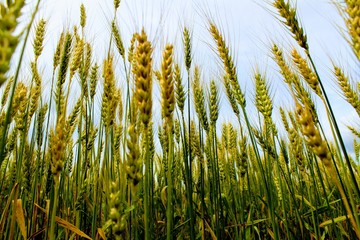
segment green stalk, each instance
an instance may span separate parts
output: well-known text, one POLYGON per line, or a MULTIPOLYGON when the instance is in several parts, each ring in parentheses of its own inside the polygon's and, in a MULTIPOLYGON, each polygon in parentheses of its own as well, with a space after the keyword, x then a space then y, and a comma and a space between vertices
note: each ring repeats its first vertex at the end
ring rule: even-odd
MULTIPOLYGON (((94 173, 96 177, 95 180, 94 203, 95 201, 93 213, 92 228, 92 233, 94 236, 96 235, 97 221, 98 212, 97 207, 100 206, 99 209, 102 210, 101 205, 101 194, 98 194, 97 189, 99 189, 101 169, 100 164, 101 159, 99 156, 99 161, 94 163, 94 165, 98 167, 96 169, 96 167, 94 168, 98 171, 94 173)), ((98 150, 97 154, 101 156, 101 149, 103 141, 102 139, 103 135, 103 125, 101 120, 100 122, 98 140, 98 150)), ((94 103, 92 99, 92 115, 94 112, 94 107, 93 109, 94 103)), ((105 214, 108 211, 104 211, 105 214)), ((97 160, 95 157, 95 161, 97 160)))
MULTIPOLYGON (((337 123, 335 115, 333 111, 329 100, 321 79, 314 62, 309 52, 310 51, 305 51, 308 57, 313 68, 319 83, 321 89, 323 93, 322 99, 324 103, 329 117, 330 114, 330 124, 335 130, 336 135, 333 134, 335 139, 339 141, 341 149, 343 153, 350 175, 357 197, 360 198, 360 189, 353 170, 344 142, 337 123)), ((340 175, 339 174, 339 179, 332 175, 333 180, 341 194, 343 199, 342 200, 344 204, 347 209, 347 214, 352 214, 351 218, 353 218, 357 221, 350 219, 351 222, 358 237, 360 238, 359 221, 358 216, 354 217, 354 210, 352 208, 350 212, 349 202, 345 193, 345 189, 342 183, 340 175)), ((334 160, 334 164, 333 168, 334 172, 338 173, 337 165, 334 160)), ((350 194, 351 202, 355 202, 350 194)))
MULTIPOLYGON (((30 208, 27 212, 32 213, 34 208, 34 203, 36 203, 35 199, 36 197, 36 188, 38 180, 39 162, 40 157, 38 153, 40 152, 38 150, 36 155, 39 157, 36 160, 36 169, 33 177, 34 181, 34 182, 32 185, 32 189, 29 190, 29 192, 32 191, 31 197, 31 203, 30 208)), ((36 131, 34 131, 32 132, 31 143, 31 154, 34 150, 34 148, 36 140, 35 139, 36 135, 36 131)), ((27 232, 31 232, 33 225, 36 222, 31 222, 29 225, 29 231, 27 232)), ((36 114, 33 128, 36 129, 36 114)))
POLYGON ((168 127, 168 135, 169 143, 168 162, 167 181, 168 185, 167 190, 167 209, 166 213, 167 219, 167 240, 172 240, 173 238, 172 232, 173 228, 173 211, 174 213, 173 206, 172 196, 173 190, 173 182, 172 171, 173 167, 174 149, 173 142, 172 123, 167 125, 168 127))
MULTIPOLYGON (((78 125, 78 132, 79 136, 77 152, 77 160, 76 162, 77 164, 75 176, 76 176, 75 181, 75 197, 74 202, 76 201, 79 196, 79 194, 82 184, 82 178, 81 174, 82 166, 82 153, 81 155, 82 149, 81 143, 82 135, 82 120, 81 122, 82 116, 82 110, 80 113, 80 121, 78 125)), ((76 213, 76 227, 80 228, 81 218, 80 220, 81 214, 80 210, 77 210, 76 213)))
POLYGON ((145 221, 145 239, 148 240, 152 239, 151 235, 152 231, 152 226, 151 222, 152 217, 151 214, 150 191, 151 191, 150 187, 151 169, 150 165, 151 161, 150 162, 149 141, 149 135, 148 126, 146 126, 144 131, 146 140, 145 146, 146 144, 145 163, 145 169, 144 190, 144 201, 145 221))
POLYGON ((115 180, 115 165, 114 167, 115 161, 113 161, 113 154, 114 138, 114 129, 113 124, 110 129, 110 139, 109 154, 110 160, 109 158, 110 168, 110 173, 109 171, 110 180, 113 181, 115 180))
POLYGON ((211 145, 213 156, 213 162, 212 166, 213 172, 213 184, 215 191, 215 207, 216 229, 217 235, 221 240, 224 236, 223 235, 223 228, 222 219, 223 207, 221 201, 221 189, 220 184, 219 165, 217 151, 216 129, 215 123, 211 128, 210 133, 211 141, 211 145))
MULTIPOLYGON (((87 170, 88 152, 88 146, 89 138, 90 128, 90 124, 91 118, 89 119, 90 115, 89 117, 88 111, 87 102, 85 102, 85 120, 84 118, 85 124, 85 133, 86 131, 85 140, 85 146, 84 159, 85 159, 83 168, 84 170, 83 182, 84 181, 85 181, 87 177, 86 172, 87 174, 87 170)), ((81 94, 81 98, 84 98, 84 94, 81 94)), ((82 118, 79 118, 80 122, 82 122, 82 118)))
POLYGON ((151 239, 150 226, 150 222, 149 195, 149 188, 148 190, 149 182, 149 161, 150 163, 149 154, 149 147, 148 136, 146 131, 145 129, 146 144, 145 163, 145 170, 144 189, 144 201, 145 221, 145 239, 147 240, 151 239))
MULTIPOLYGON (((187 156, 188 154, 188 160, 186 158, 186 161, 188 161, 188 185, 189 189, 188 188, 189 200, 190 222, 190 239, 193 240, 195 239, 195 231, 194 227, 196 222, 196 217, 193 210, 192 193, 193 193, 192 184, 192 152, 190 138, 191 140, 190 122, 191 124, 191 113, 190 108, 191 110, 190 98, 191 94, 190 81, 190 69, 187 69, 187 76, 188 74, 187 83, 187 90, 188 98, 187 96, 188 102, 187 100, 188 106, 188 139, 189 137, 187 156)), ((183 118, 184 132, 184 137, 185 135, 186 127, 184 121, 184 116, 183 118)), ((185 137, 185 141, 186 143, 186 139, 185 137)))
POLYGON ((50 95, 49 101, 49 105, 47 117, 45 132, 44 141, 44 145, 42 157, 41 168, 40 173, 42 173, 44 172, 45 160, 45 155, 48 141, 47 140, 49 134, 48 133, 50 123, 51 111, 52 101, 52 97, 54 82, 55 74, 55 70, 54 68, 52 75, 50 95))
MULTIPOLYGON (((285 202, 284 197, 287 196, 283 193, 285 193, 284 185, 282 181, 281 180, 281 174, 279 170, 278 172, 278 177, 280 186, 280 190, 282 195, 281 206, 282 210, 284 213, 284 223, 286 231, 287 237, 288 238, 290 238, 290 234, 288 221, 289 219, 287 210, 285 206, 285 202)), ((279 168, 279 166, 277 163, 277 167, 279 168)))
POLYGON ((29 36, 32 24, 34 20, 41 0, 38 0, 33 13, 31 17, 31 19, 26 29, 26 34, 24 40, 16 70, 13 84, 10 96, 9 103, 6 113, 3 129, 2 135, 0 141, 0 166, 1 166, 4 159, 4 155, 6 143, 6 138, 7 138, 11 117, 10 113, 11 113, 14 95, 18 79, 23 58, 25 51, 26 45, 28 41, 29 36))
MULTIPOLYGON (((17 157, 17 162, 18 166, 22 166, 22 163, 25 145, 27 134, 28 136, 28 128, 27 130, 29 112, 30 102, 32 101, 28 101, 25 111, 25 116, 23 124, 23 130, 21 131, 20 146, 19 154, 17 157)), ((17 170, 16 174, 16 178, 18 182, 21 182, 21 177, 20 175, 22 174, 21 169, 22 171, 22 167, 18 167, 17 170)), ((28 97, 30 100, 31 96, 31 92, 34 80, 34 78, 32 78, 31 81, 29 93, 28 97)))
POLYGON ((54 196, 52 210, 50 221, 50 229, 49 238, 50 240, 55 239, 55 220, 57 208, 58 201, 59 187, 59 179, 55 180, 54 189, 54 196))
MULTIPOLYGON (((98 177, 96 177, 94 183, 94 189, 93 193, 94 201, 92 216, 91 230, 92 238, 94 239, 96 235, 97 212, 98 196, 98 189, 99 191, 98 184, 98 177)), ((98 175, 98 173, 96 172, 92 172, 96 175, 98 175)), ((100 163, 95 163, 95 165, 98 164, 100 163)))
POLYGON ((246 106, 241 106, 244 116, 249 133, 256 157, 258 165, 260 169, 262 180, 265 186, 267 201, 268 199, 270 215, 275 232, 275 239, 279 239, 277 224, 274 219, 274 210, 272 204, 271 187, 266 176, 266 173, 262 164, 258 148, 256 143, 255 138, 251 129, 251 127, 247 114, 245 107, 246 106))
MULTIPOLYGON (((205 218, 205 194, 206 196, 205 189, 205 182, 204 163, 203 165, 204 159, 202 155, 200 160, 200 158, 198 159, 200 167, 200 188, 201 208, 201 217, 202 223, 201 221, 202 227, 202 240, 204 240, 205 234, 206 219, 205 218)), ((199 123, 198 129, 199 127, 199 143, 202 154, 204 151, 203 141, 202 139, 203 137, 201 129, 201 125, 199 123)))
POLYGON ((330 114, 330 119, 335 129, 336 135, 340 144, 343 153, 345 158, 346 163, 348 167, 352 181, 356 191, 357 197, 360 198, 360 189, 353 171, 349 157, 342 137, 337 123, 336 118, 332 109, 331 105, 324 87, 319 75, 317 69, 313 60, 308 50, 306 53, 308 57, 316 75, 321 89, 323 93, 327 109, 330 114))
POLYGON ((190 168, 191 161, 189 161, 190 157, 190 153, 189 153, 187 144, 186 135, 186 126, 183 111, 181 114, 183 127, 182 138, 184 155, 185 175, 185 182, 187 201, 187 212, 190 219, 189 220, 190 238, 191 240, 195 240, 195 232, 194 228, 195 222, 195 217, 193 209, 192 188, 192 182, 190 168))
MULTIPOLYGON (((320 184, 325 194, 324 193, 325 197, 325 201, 326 205, 330 208, 330 203, 328 198, 328 194, 327 194, 324 181, 322 177, 321 170, 318 164, 318 162, 315 157, 314 160, 316 161, 314 161, 316 169, 318 176, 319 176, 320 184)), ((335 223, 332 215, 331 218, 333 226, 335 226, 335 223)), ((338 234, 337 230, 336 232, 337 234, 337 238, 339 237, 338 234)))
MULTIPOLYGON (((265 136, 267 141, 269 140, 271 141, 271 145, 274 147, 274 151, 276 155, 274 160, 277 161, 278 159, 276 144, 274 136, 274 130, 271 126, 271 119, 269 120, 265 120, 265 130, 266 136, 265 136), (271 130, 271 132, 268 131, 269 127, 271 130)), ((275 236, 279 238, 278 239, 280 238, 279 231, 279 225, 276 221, 275 203, 276 196, 270 195, 272 196, 271 200, 269 200, 271 207, 271 209, 270 207, 273 217, 273 227, 275 231, 275 236)), ((266 155, 268 155, 267 159, 269 160, 267 165, 268 165, 269 180, 270 179, 272 179, 272 173, 273 165, 269 156, 269 154, 266 155)), ((274 185, 275 184, 271 185, 274 186, 274 185)))

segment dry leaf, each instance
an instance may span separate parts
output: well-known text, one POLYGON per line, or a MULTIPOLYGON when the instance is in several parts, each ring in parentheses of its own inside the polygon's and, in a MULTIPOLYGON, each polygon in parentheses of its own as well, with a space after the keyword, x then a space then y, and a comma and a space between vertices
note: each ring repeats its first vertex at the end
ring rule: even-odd
POLYGON ((102 228, 98 228, 98 234, 103 240, 107 240, 106 239, 105 233, 102 228))
MULTIPOLYGON (((87 239, 88 239, 92 240, 93 239, 79 229, 74 225, 61 218, 56 216, 55 218, 55 222, 61 226, 73 232, 78 235, 87 239)), ((35 204, 36 207, 45 213, 46 213, 46 211, 43 207, 42 209, 38 204, 35 204)))
POLYGON ((14 207, 15 213, 15 217, 20 229, 22 235, 24 239, 27 239, 27 234, 25 221, 24 212, 22 206, 22 201, 21 199, 17 199, 15 202, 14 207))

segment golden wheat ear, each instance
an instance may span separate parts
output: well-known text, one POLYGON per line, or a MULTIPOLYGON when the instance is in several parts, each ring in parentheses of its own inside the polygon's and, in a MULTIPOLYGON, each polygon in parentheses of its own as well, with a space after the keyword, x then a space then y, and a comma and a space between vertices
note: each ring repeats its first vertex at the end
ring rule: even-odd
POLYGON ((306 60, 300 56, 296 49, 293 49, 292 54, 291 52, 293 60, 304 79, 318 96, 322 97, 322 93, 320 88, 319 81, 316 75, 312 69, 310 67, 306 60))
POLYGON ((238 104, 244 109, 246 105, 246 101, 245 96, 243 92, 240 87, 238 80, 237 71, 234 61, 231 55, 230 56, 230 51, 221 33, 214 23, 210 23, 209 30, 217 46, 217 49, 219 56, 223 63, 225 71, 227 76, 226 76, 229 81, 231 87, 235 98, 238 104))
POLYGON ((336 77, 337 82, 340 87, 342 91, 343 96, 345 97, 346 101, 352 105, 360 117, 360 95, 352 85, 349 79, 345 74, 343 70, 340 67, 334 66, 334 74, 336 77))
POLYGON ((296 15, 296 9, 291 7, 289 1, 285 2, 284 0, 275 0, 273 4, 276 9, 277 7, 280 16, 285 19, 284 24, 289 28, 292 33, 294 38, 298 43, 301 47, 307 51, 309 50, 309 47, 307 41, 307 37, 303 29, 300 24, 296 15))
POLYGON ((134 62, 132 70, 135 76, 135 95, 139 108, 140 114, 140 118, 145 127, 147 127, 151 121, 152 109, 152 56, 151 58, 152 50, 151 44, 148 40, 144 28, 141 33, 137 35, 138 45, 134 53, 134 62))
POLYGON ((33 45, 34 52, 35 58, 35 62, 41 54, 43 50, 43 44, 45 33, 46 21, 43 19, 41 19, 38 24, 36 28, 35 39, 33 45))
POLYGON ((54 181, 57 182, 60 180, 60 174, 62 170, 64 165, 63 156, 66 144, 66 138, 65 140, 66 134, 65 123, 65 119, 63 115, 60 115, 58 118, 55 129, 55 131, 52 131, 51 138, 51 171, 53 175, 54 181))
POLYGON ((109 127, 113 125, 116 113, 116 107, 118 104, 118 97, 115 91, 115 78, 114 73, 113 58, 111 57, 104 61, 104 90, 102 100, 102 104, 101 117, 105 126, 105 127, 109 127))
POLYGON ((360 61, 360 16, 360 5, 358 1, 354 0, 346 0, 345 3, 346 4, 345 11, 347 14, 347 16, 345 16, 346 25, 348 29, 349 34, 351 38, 351 45, 355 54, 360 61))
POLYGON ((165 49, 163 53, 162 70, 160 85, 161 89, 162 101, 162 115, 166 120, 167 121, 171 121, 173 110, 174 112, 175 102, 174 84, 173 75, 173 46, 171 45, 166 45, 165 49))

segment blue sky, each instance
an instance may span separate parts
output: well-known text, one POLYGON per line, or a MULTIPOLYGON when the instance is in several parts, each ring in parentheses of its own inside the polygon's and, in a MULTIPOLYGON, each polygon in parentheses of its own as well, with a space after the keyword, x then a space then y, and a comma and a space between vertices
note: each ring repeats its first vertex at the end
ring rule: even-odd
MULTIPOLYGON (((155 47, 154 57, 155 62, 159 62, 161 50, 167 42, 174 43, 176 60, 182 64, 182 39, 181 30, 185 26, 191 29, 193 36, 194 63, 200 66, 205 80, 221 76, 222 71, 218 57, 214 52, 214 44, 207 30, 208 19, 212 20, 220 27, 229 44, 238 66, 239 78, 242 87, 246 92, 249 104, 253 98, 253 87, 252 76, 255 68, 259 67, 260 71, 266 75, 270 85, 275 104, 273 115, 279 115, 277 107, 282 106, 286 109, 293 109, 293 103, 276 71, 276 67, 270 57, 271 42, 274 42, 288 50, 297 45, 291 38, 290 34, 280 22, 276 13, 269 0, 173 0, 122 0, 117 15, 117 21, 122 34, 125 47, 129 45, 131 34, 144 26, 155 47)), ((359 119, 355 112, 342 98, 338 90, 332 74, 331 61, 338 63, 359 79, 359 63, 355 61, 353 56, 341 32, 344 27, 343 21, 339 14, 335 5, 328 0, 303 0, 292 2, 296 4, 299 17, 308 37, 311 53, 313 57, 330 96, 332 104, 340 122, 347 145, 351 147, 353 138, 343 124, 350 124, 358 126, 359 119)), ((110 32, 110 24, 114 16, 113 0, 43 0, 37 18, 45 18, 48 22, 44 53, 40 59, 40 66, 45 73, 52 67, 46 59, 51 59, 58 37, 62 30, 71 28, 75 24, 79 25, 79 10, 82 2, 86 6, 87 14, 86 39, 94 45, 94 61, 101 62, 108 47, 110 32)), ((222 93, 221 102, 225 114, 221 114, 220 121, 232 121, 232 115, 227 109, 226 97, 222 93)), ((254 109, 248 107, 256 122, 257 115, 254 109)), ((26 60, 32 59, 30 43, 26 60)), ((30 15, 31 3, 25 15, 30 15)), ((326 119, 325 113, 321 111, 322 120, 326 119)))

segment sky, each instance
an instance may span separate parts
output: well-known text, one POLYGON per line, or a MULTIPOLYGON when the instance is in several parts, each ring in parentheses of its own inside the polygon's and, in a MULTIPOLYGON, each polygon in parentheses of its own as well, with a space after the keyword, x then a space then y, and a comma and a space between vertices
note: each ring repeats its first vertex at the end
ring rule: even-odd
MULTIPOLYGON (((294 105, 279 76, 275 65, 271 58, 271 46, 273 42, 284 48, 286 55, 292 47, 297 46, 286 29, 281 23, 276 11, 271 5, 271 0, 134 0, 121 0, 120 7, 116 14, 116 21, 120 29, 125 47, 129 46, 132 33, 139 31, 144 27, 155 48, 154 55, 155 67, 159 66, 161 51, 167 43, 173 43, 175 47, 175 60, 183 65, 182 44, 182 29, 186 26, 191 30, 193 39, 193 62, 201 67, 203 78, 205 82, 212 78, 219 78, 222 73, 220 61, 214 50, 214 43, 207 30, 209 20, 213 21, 220 28, 226 39, 235 58, 238 70, 240 83, 245 92, 250 106, 254 96, 253 74, 256 67, 266 76, 275 105, 273 115, 279 115, 277 107, 281 106, 288 110, 293 109, 294 105)), ((355 78, 360 79, 359 64, 354 58, 343 34, 344 23, 334 3, 330 0, 303 0, 292 2, 297 9, 298 16, 307 34, 311 53, 330 97, 330 101, 338 118, 347 146, 351 147, 353 139, 344 124, 349 124, 359 127, 359 118, 356 113, 342 98, 334 79, 331 62, 335 62, 350 72, 355 78)), ((71 29, 74 24, 79 26, 80 4, 85 4, 87 16, 87 24, 85 29, 86 39, 94 45, 94 61, 101 62, 105 55, 109 43, 111 22, 114 17, 113 0, 42 0, 35 22, 42 18, 48 21, 45 42, 44 54, 39 58, 41 71, 46 72, 53 66, 46 59, 51 59, 59 36, 62 30, 71 29)), ((226 96, 222 93, 221 100, 221 105, 225 114, 220 115, 220 122, 232 121, 234 118, 227 104, 226 96)), ((36 1, 32 0, 28 4, 22 19, 26 22, 36 1)), ((32 59, 30 43, 25 58, 28 62, 32 59)), ((257 114, 254 108, 249 107, 250 115, 257 121, 257 114)), ((326 114, 320 109, 321 122, 326 120, 326 114)), ((325 124, 326 132, 330 133, 329 128, 325 124)))

